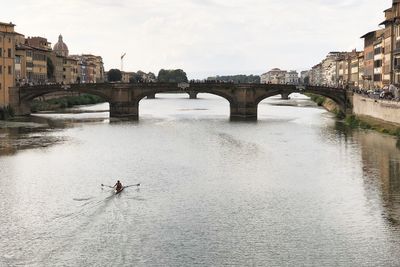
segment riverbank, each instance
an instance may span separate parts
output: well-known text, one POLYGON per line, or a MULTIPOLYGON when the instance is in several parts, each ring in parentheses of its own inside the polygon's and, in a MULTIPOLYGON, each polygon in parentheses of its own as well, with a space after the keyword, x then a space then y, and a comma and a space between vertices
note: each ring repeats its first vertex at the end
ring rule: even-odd
POLYGON ((388 100, 374 99, 362 96, 363 95, 353 94, 353 115, 346 118, 346 124, 352 127, 360 127, 364 129, 370 129, 386 134, 388 134, 400 137, 400 103, 398 102, 388 100))
POLYGON ((0 108, 0 120, 7 120, 13 117, 14 117, 14 112, 12 108, 8 106, 4 108, 0 108))
POLYGON ((359 128, 372 130, 377 131, 384 134, 387 134, 395 136, 400 137, 400 125, 398 125, 374 118, 369 116, 363 115, 351 115, 346 117, 345 121, 346 125, 347 125, 353 128, 359 128))
POLYGON ((39 100, 34 100, 31 105, 31 112, 51 111, 55 111, 76 106, 85 105, 90 105, 102 103, 105 101, 103 99, 97 96, 85 94, 78 96, 69 96, 58 98, 41 101, 39 100))
POLYGON ((353 101, 354 115, 349 115, 345 116, 341 113, 338 105, 333 101, 325 97, 312 94, 307 94, 317 105, 323 107, 328 111, 336 114, 339 119, 344 119, 344 123, 351 128, 358 128, 372 130, 382 133, 400 137, 400 124, 395 122, 396 120, 400 120, 400 105, 396 102, 384 100, 369 99, 358 95, 354 95, 353 101), (385 118, 385 120, 380 118, 385 118))
POLYGON ((328 111, 334 113, 338 118, 343 119, 345 118, 344 114, 341 112, 339 106, 332 100, 328 98, 321 96, 313 94, 306 94, 307 96, 311 98, 311 100, 317 104, 318 106, 323 107, 328 111))

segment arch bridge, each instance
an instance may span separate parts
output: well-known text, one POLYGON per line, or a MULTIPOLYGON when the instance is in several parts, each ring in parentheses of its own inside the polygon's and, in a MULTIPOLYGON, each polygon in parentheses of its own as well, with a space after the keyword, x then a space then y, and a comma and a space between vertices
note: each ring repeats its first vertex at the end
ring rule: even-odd
POLYGON ((110 104, 110 117, 128 118, 135 120, 139 120, 139 102, 146 97, 154 97, 157 93, 180 92, 189 94, 191 98, 196 98, 198 93, 207 93, 219 96, 225 98, 230 104, 230 116, 231 120, 257 120, 258 104, 263 100, 272 96, 281 95, 286 98, 292 93, 310 93, 320 95, 331 99, 338 104, 342 112, 347 113, 351 113, 352 107, 348 93, 345 89, 334 88, 318 86, 303 86, 268 84, 244 84, 222 83, 185 83, 181 84, 173 83, 148 83, 132 84, 110 83, 105 83, 101 84, 81 84, 59 85, 49 85, 29 86, 12 88, 10 92, 10 103, 12 107, 17 115, 30 115, 30 104, 33 99, 48 94, 62 91, 67 92, 74 92, 85 93, 95 95, 100 97, 110 104))

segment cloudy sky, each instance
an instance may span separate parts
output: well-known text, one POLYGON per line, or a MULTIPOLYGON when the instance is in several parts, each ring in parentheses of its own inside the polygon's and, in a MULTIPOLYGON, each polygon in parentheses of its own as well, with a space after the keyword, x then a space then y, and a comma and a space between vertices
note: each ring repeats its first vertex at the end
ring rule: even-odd
POLYGON ((274 67, 301 70, 309 68, 320 61, 330 51, 362 49, 362 41, 358 38, 367 32, 378 28, 378 24, 383 20, 383 10, 391 6, 392 0, 40 0, 16 0, 3 2, 1 22, 12 22, 17 25, 16 30, 26 36, 40 36, 45 37, 54 44, 61 33, 72 54, 90 53, 103 56, 106 69, 120 68, 120 57, 123 52, 127 53, 123 70, 132 71, 139 70, 157 72, 162 68, 182 68, 188 73, 190 78, 204 78, 210 75, 223 74, 260 74, 274 67))

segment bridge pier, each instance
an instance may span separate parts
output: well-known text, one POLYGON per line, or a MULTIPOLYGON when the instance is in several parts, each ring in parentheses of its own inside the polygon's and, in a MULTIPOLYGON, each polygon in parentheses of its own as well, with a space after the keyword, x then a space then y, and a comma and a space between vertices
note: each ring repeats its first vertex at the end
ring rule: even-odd
POLYGON ((290 96, 289 98, 290 93, 282 93, 281 95, 281 99, 284 100, 290 100, 290 96))
POLYGON ((231 102, 230 109, 230 120, 233 121, 257 121, 258 115, 258 105, 251 103, 246 103, 232 104, 231 102))
POLYGON ((190 99, 197 99, 197 97, 198 93, 194 91, 190 91, 188 92, 190 99))
POLYGON ((31 114, 31 106, 29 102, 22 102, 18 104, 10 104, 10 106, 13 110, 15 116, 27 116, 31 114))
POLYGON ((26 116, 31 114, 31 105, 30 101, 25 101, 20 99, 20 89, 17 87, 12 87, 14 88, 10 88, 9 92, 10 102, 10 106, 13 110, 15 115, 18 116, 26 116))
POLYGON ((156 98, 155 95, 157 94, 149 94, 148 96, 147 94, 147 99, 155 99, 156 98))
POLYGON ((138 103, 126 102, 118 102, 114 103, 110 103, 110 117, 113 118, 125 118, 131 120, 139 120, 139 116, 138 103))

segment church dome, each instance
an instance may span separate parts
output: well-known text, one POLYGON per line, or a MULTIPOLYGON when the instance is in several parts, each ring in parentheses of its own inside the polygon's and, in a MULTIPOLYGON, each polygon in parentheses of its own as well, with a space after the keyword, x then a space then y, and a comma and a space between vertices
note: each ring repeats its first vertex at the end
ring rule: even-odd
POLYGON ((58 42, 55 44, 53 49, 57 55, 67 57, 69 55, 69 51, 67 45, 63 42, 63 38, 60 34, 58 42))

